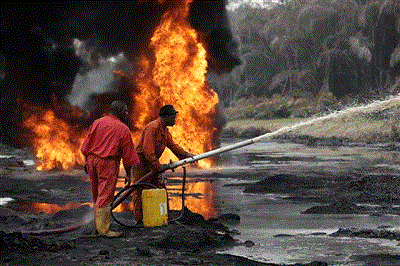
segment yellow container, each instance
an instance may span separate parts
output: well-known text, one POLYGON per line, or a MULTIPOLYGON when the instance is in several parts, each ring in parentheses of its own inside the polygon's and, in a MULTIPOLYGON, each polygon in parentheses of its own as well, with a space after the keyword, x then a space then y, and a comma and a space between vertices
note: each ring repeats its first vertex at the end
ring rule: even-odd
POLYGON ((146 189, 142 191, 143 220, 144 227, 149 227, 160 226, 168 224, 168 215, 167 194, 166 189, 146 189))

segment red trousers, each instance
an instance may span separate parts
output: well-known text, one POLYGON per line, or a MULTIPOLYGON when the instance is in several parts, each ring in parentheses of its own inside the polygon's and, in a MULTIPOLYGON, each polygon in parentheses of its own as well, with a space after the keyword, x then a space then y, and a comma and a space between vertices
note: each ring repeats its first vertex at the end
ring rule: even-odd
POLYGON ((87 159, 87 168, 89 177, 91 182, 91 186, 92 196, 95 207, 100 208, 108 207, 111 203, 113 199, 118 178, 119 172, 119 160, 115 159, 105 159, 98 157, 94 155, 89 155, 87 159))

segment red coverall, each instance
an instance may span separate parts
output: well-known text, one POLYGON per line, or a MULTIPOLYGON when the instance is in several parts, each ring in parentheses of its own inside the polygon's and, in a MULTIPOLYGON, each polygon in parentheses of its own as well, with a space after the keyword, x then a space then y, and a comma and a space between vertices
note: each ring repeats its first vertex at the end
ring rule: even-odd
MULTIPOLYGON (((188 157, 188 154, 178 145, 174 142, 168 129, 162 127, 160 117, 146 125, 139 139, 136 149, 141 162, 136 167, 133 176, 133 183, 152 170, 156 172, 162 165, 160 164, 159 159, 167 146, 180 160, 188 157)), ((132 194, 132 198, 134 202, 134 213, 137 221, 142 221, 143 217, 141 190, 135 190, 132 194)), ((160 176, 156 173, 143 182, 154 184, 157 188, 165 188, 165 183, 161 180, 160 176)))
POLYGON ((94 204, 98 208, 103 208, 108 206, 112 201, 114 194, 119 173, 120 161, 122 157, 125 170, 139 163, 138 155, 133 144, 129 128, 115 116, 111 115, 107 115, 94 121, 89 130, 88 134, 81 147, 81 151, 87 160, 87 169, 91 182, 92 195, 94 204))

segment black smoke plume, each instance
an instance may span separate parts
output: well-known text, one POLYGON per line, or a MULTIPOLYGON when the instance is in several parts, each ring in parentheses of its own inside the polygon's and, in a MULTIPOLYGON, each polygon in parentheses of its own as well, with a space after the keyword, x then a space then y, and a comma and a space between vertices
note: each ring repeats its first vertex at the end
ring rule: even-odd
MULTIPOLYGON (((1 50, 1 142, 15 146, 21 146, 18 137, 22 122, 22 102, 27 102, 33 106, 51 107, 51 103, 56 99, 68 105, 66 98, 71 92, 76 76, 96 67, 100 58, 123 53, 128 62, 134 62, 141 53, 146 52, 150 38, 162 15, 180 2, 177 1, 61 1, 28 3, 18 2, 3 2, 1 10, 1 31, 2 35, 1 50), (91 52, 85 58, 78 56, 74 40, 84 41, 86 50, 91 52)), ((225 1, 194 1, 191 6, 190 21, 199 34, 208 51, 209 71, 220 72, 229 71, 240 62, 235 55, 235 45, 227 21, 225 1)), ((92 97, 101 105, 121 95, 119 91, 115 93, 98 93, 92 97)))

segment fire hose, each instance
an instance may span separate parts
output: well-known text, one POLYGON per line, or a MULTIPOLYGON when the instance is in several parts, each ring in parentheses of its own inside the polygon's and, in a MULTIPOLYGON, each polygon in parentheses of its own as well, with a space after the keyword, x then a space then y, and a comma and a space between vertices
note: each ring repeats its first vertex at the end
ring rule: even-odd
MULTIPOLYGON (((182 189, 182 212, 184 211, 184 195, 186 176, 186 168, 183 166, 187 164, 193 163, 202 159, 218 155, 222 153, 237 149, 246 146, 250 145, 260 140, 272 135, 272 133, 268 133, 263 135, 234 144, 224 147, 220 148, 178 161, 167 164, 161 167, 157 174, 160 174, 168 170, 172 170, 178 167, 182 166, 184 170, 183 173, 184 173, 182 189)), ((133 184, 124 188, 120 192, 116 194, 113 201, 111 205, 111 210, 113 210, 127 198, 134 190, 139 188, 154 187, 154 185, 144 182, 155 173, 151 171, 133 184)), ((79 224, 63 228, 51 229, 40 230, 34 231, 23 231, 20 233, 36 235, 40 235, 62 233, 73 231, 78 229, 92 222, 92 220, 88 220, 79 224)), ((127 226, 116 219, 112 211, 111 211, 111 215, 116 222, 122 225, 127 226)), ((177 219, 179 219, 184 214, 182 213, 177 219)))
MULTIPOLYGON (((268 133, 261 136, 251 139, 247 140, 228 146, 217 149, 197 155, 164 165, 161 168, 156 174, 160 174, 168 170, 173 170, 178 167, 182 166, 184 171, 183 172, 182 197, 182 208, 179 217, 173 220, 170 220, 170 222, 179 220, 184 214, 185 209, 184 206, 184 194, 186 178, 186 169, 184 165, 192 163, 210 157, 229 151, 253 144, 253 143, 262 139, 269 135, 268 133)), ((122 190, 115 196, 113 201, 111 205, 111 210, 113 210, 127 198, 135 189, 139 189, 145 187, 154 187, 156 186, 143 182, 149 177, 155 173, 151 171, 136 182, 132 185, 126 187, 122 190)), ((124 226, 129 227, 136 227, 136 225, 128 225, 118 220, 115 216, 112 211, 111 211, 111 215, 116 222, 124 226)))
MULTIPOLYGON (((161 173, 167 170, 176 168, 203 159, 246 146, 275 135, 293 130, 300 127, 312 124, 318 121, 321 121, 344 114, 351 113, 362 112, 367 109, 378 106, 377 103, 385 103, 398 100, 398 96, 385 101, 378 101, 371 104, 355 107, 348 109, 331 113, 331 114, 321 117, 314 118, 307 121, 289 126, 283 127, 273 132, 264 134, 254 138, 250 139, 225 147, 217 149, 201 154, 165 165, 162 168, 159 172, 161 173)), ((139 184, 152 174, 152 172, 143 177, 137 182, 131 186, 124 188, 121 192, 117 194, 112 204, 112 210, 116 207, 134 191, 139 185, 143 187, 146 183, 139 184)), ((86 223, 82 224, 65 228, 49 230, 44 230, 33 232, 24 232, 22 233, 39 234, 54 233, 67 232, 72 230, 76 230, 86 223)), ((183 188, 184 191, 184 185, 183 188)))
MULTIPOLYGON (((155 173, 151 171, 136 182, 132 185, 126 187, 116 194, 112 203, 111 204, 111 216, 117 223, 126 227, 142 227, 135 225, 129 225, 118 220, 116 216, 114 215, 113 210, 127 198, 129 197, 132 192, 136 189, 151 188, 157 188, 152 184, 143 182, 149 177, 155 173)), ((177 218, 167 220, 170 222, 174 222, 177 221, 183 217, 185 211, 184 207, 185 197, 186 172, 186 167, 182 166, 183 169, 182 188, 181 192, 182 206, 180 214, 177 218)), ((160 174, 166 170, 162 169, 157 173, 160 174)))

